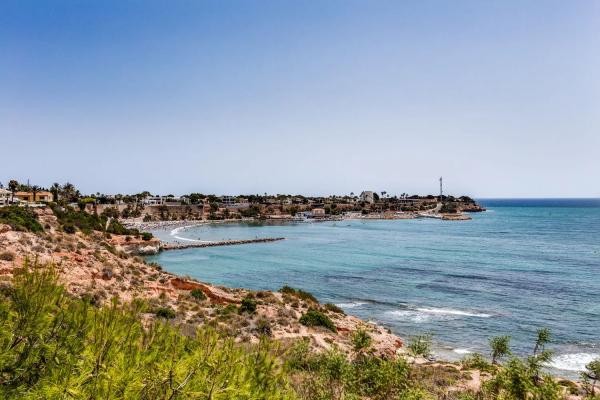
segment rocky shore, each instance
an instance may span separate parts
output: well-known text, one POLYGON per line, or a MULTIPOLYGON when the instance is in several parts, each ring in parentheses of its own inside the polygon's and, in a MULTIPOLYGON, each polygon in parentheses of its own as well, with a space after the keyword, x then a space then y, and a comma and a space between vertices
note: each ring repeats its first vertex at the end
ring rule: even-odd
MULTIPOLYGON (((309 340, 311 347, 318 351, 335 347, 346 352, 352 351, 352 334, 361 328, 368 331, 373 340, 373 348, 376 353, 386 357, 394 357, 403 350, 403 340, 379 325, 345 314, 337 308, 324 305, 313 299, 277 292, 220 287, 186 277, 182 277, 166 272, 158 264, 149 264, 141 258, 131 254, 132 248, 155 247, 161 243, 156 239, 145 241, 128 236, 116 235, 108 237, 98 231, 88 235, 78 232, 71 235, 63 232, 51 210, 45 207, 35 210, 45 232, 37 233, 13 230, 9 225, 0 225, 0 284, 9 284, 14 270, 23 266, 26 260, 42 265, 52 265, 60 274, 60 281, 72 296, 92 298, 97 304, 108 304, 113 298, 125 303, 137 298, 147 301, 151 310, 172 309, 176 316, 172 323, 181 325, 187 331, 193 332, 196 325, 211 324, 239 342, 258 342, 263 328, 268 324, 268 331, 274 340, 291 341, 303 338, 309 340), (317 310, 327 316, 334 323, 335 331, 319 327, 309 327, 300 323, 300 317, 310 310, 317 310), (249 298, 256 303, 256 312, 249 316, 231 311, 244 300, 249 298), (199 289, 203 294, 200 299, 191 295, 193 289, 199 289)), ((148 319, 155 319, 155 314, 151 311, 144 316, 148 319)), ((279 238, 263 239, 263 241, 282 240, 279 238)))

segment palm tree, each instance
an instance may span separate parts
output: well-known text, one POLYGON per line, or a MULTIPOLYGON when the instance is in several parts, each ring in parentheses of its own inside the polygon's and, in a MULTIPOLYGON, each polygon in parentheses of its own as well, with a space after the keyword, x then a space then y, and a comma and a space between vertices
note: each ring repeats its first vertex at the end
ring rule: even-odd
POLYGON ((9 189, 12 193, 12 197, 11 202, 14 202, 14 196, 16 191, 19 186, 19 185, 18 181, 14 180, 10 180, 8 185, 9 189))
POLYGON ((40 187, 36 185, 34 185, 31 187, 32 195, 33 193, 32 202, 35 202, 36 200, 36 194, 40 191, 40 187))
POLYGON ((53 200, 54 202, 58 202, 60 189, 60 184, 56 182, 54 183, 53 183, 50 189, 51 192, 53 196, 53 200))
POLYGON ((66 182, 62 187, 61 193, 64 198, 65 198, 67 202, 72 202, 77 197, 76 194, 76 190, 74 185, 68 182, 66 182))
POLYGON ((500 358, 502 358, 510 353, 509 342, 510 344, 510 336, 500 336, 498 337, 493 337, 490 341, 490 346, 492 350, 491 352, 492 360, 492 364, 497 365, 500 358))

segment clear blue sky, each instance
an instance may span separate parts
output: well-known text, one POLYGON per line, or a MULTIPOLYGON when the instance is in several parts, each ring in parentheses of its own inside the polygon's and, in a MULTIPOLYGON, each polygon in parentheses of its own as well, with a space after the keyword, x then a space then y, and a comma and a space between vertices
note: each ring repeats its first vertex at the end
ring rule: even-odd
POLYGON ((53 1, 3 0, 0 7, 0 182, 13 178, 42 185, 70 180, 85 192, 135 192, 147 189, 155 193, 270 193, 341 194, 369 189, 394 193, 436 193, 438 177, 443 174, 449 193, 488 197, 600 197, 600 1, 223 1, 53 1))

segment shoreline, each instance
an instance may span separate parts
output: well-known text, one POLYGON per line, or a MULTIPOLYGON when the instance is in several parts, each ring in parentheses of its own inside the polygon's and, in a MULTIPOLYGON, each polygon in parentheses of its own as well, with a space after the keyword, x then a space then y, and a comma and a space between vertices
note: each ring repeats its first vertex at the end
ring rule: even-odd
POLYGON ((381 221, 422 219, 427 218, 448 221, 465 221, 473 219, 467 213, 447 214, 421 212, 417 213, 405 213, 392 216, 378 215, 368 215, 357 217, 341 217, 337 218, 333 217, 303 219, 297 218, 275 218, 259 219, 251 218, 216 220, 179 220, 151 221, 147 222, 141 221, 123 220, 122 222, 125 227, 138 229, 142 231, 160 230, 168 228, 183 228, 205 225, 256 223, 310 223, 329 222, 352 221, 381 221))
MULTIPOLYGON (((161 301, 177 309, 183 300, 190 302, 188 292, 193 288, 201 288, 216 306, 227 304, 239 304, 242 298, 249 293, 272 296, 279 302, 285 299, 278 292, 249 290, 233 285, 226 287, 213 285, 172 272, 164 271, 156 264, 147 264, 137 257, 123 258, 122 253, 105 246, 104 238, 98 233, 89 236, 79 232, 73 235, 65 234, 57 224, 56 218, 43 210, 39 210, 41 220, 48 225, 48 235, 62 239, 54 243, 64 243, 58 248, 54 246, 48 248, 43 245, 50 243, 50 237, 31 233, 12 230, 7 226, 0 230, 0 237, 12 246, 12 250, 15 257, 13 266, 17 265, 30 253, 40 254, 40 261, 56 262, 60 260, 61 270, 65 277, 65 283, 72 294, 78 295, 101 292, 106 300, 115 294, 126 301, 136 296, 141 296, 161 301), (126 280, 127 287, 116 286, 115 279, 120 276, 126 280), (141 272, 145 278, 141 280, 130 272, 134 270, 141 272), (84 245, 77 251, 77 242, 84 245), (106 268, 107 261, 114 267, 106 268), (94 286, 89 286, 89 282, 94 282, 94 286), (40 248, 45 251, 32 250, 40 248)), ((329 339, 347 345, 348 334, 361 325, 369 326, 373 334, 380 338, 381 349, 388 351, 398 344, 392 340, 403 337, 385 329, 385 323, 357 317, 351 310, 349 315, 330 314, 338 326, 339 334, 324 333, 299 326, 300 332, 288 331, 289 325, 278 326, 277 334, 284 339, 301 337, 306 334, 315 339, 315 345, 327 348, 329 339)), ((272 317, 277 310, 275 303, 266 303, 261 309, 263 315, 272 317)), ((296 310, 291 321, 297 326, 297 317, 309 309, 310 305, 303 305, 296 310)), ((446 364, 457 364, 440 355, 433 363, 446 364)), ((552 375, 558 378, 576 379, 572 375, 553 371, 552 375)), ((186 313, 185 318, 199 318, 191 310, 183 308, 181 312, 186 313)), ((11 270, 3 269, 3 275, 9 275, 11 270)), ((407 351, 400 346, 396 349, 403 353, 407 351)), ((431 348, 437 350, 439 346, 436 342, 431 348)), ((285 304, 286 310, 290 310, 290 304, 285 304)), ((169 221, 168 226, 174 226, 173 221, 169 221)), ((256 339, 252 336, 248 336, 250 341, 256 339)))
MULTIPOLYGON (((469 354, 474 353, 481 353, 486 354, 485 350, 469 349, 469 342, 461 343, 455 346, 444 342, 438 342, 437 340, 432 343, 432 347, 435 356, 438 361, 451 362, 455 362, 459 361, 469 354)), ((575 380, 579 377, 579 372, 568 369, 562 369, 551 364, 548 369, 552 371, 551 374, 554 376, 575 380)), ((391 326, 383 321, 372 319, 377 324, 392 329, 394 333, 401 337, 411 337, 406 331, 391 326)), ((298 222, 296 221, 274 220, 252 221, 246 221, 233 220, 224 222, 231 223, 258 222, 265 223, 298 222)), ((568 352, 556 354, 557 361, 561 361, 564 359, 570 359, 578 354, 568 352)), ((211 224, 213 222, 205 221, 186 221, 193 224, 187 224, 187 226, 203 225, 211 224)), ((164 223, 164 228, 175 226, 172 221, 164 223)), ((350 309, 345 309, 345 311, 352 315, 358 315, 350 309)), ((197 246, 182 246, 182 248, 197 247, 210 247, 205 245, 197 246)), ((238 286, 249 287, 244 285, 229 285, 236 288, 238 286)), ((364 218, 368 220, 381 220, 383 219, 364 218)), ((361 318, 369 320, 364 314, 361 318)), ((353 219, 359 221, 363 219, 353 219)), ((186 226, 185 222, 181 225, 186 226)), ((221 220, 219 223, 225 223, 221 220)))

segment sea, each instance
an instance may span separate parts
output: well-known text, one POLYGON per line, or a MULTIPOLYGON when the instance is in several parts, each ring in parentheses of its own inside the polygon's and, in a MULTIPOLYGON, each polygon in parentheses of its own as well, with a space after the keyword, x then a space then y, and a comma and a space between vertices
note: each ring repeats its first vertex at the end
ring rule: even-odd
POLYGON ((458 360, 470 353, 489 354, 489 338, 500 335, 510 335, 512 353, 522 356, 532 353, 537 329, 551 329, 552 339, 549 347, 556 353, 549 367, 550 373, 575 378, 587 363, 600 356, 600 199, 478 199, 488 211, 473 214, 470 221, 445 221, 433 219, 393 220, 358 220, 327 222, 218 224, 175 228, 155 231, 155 235, 166 241, 206 241, 271 237, 286 237, 284 241, 233 246, 200 248, 163 252, 148 259, 162 265, 165 270, 215 284, 259 290, 276 290, 287 285, 311 292, 321 301, 337 304, 348 313, 387 327, 407 341, 418 335, 431 335, 434 352, 441 359, 458 360))

